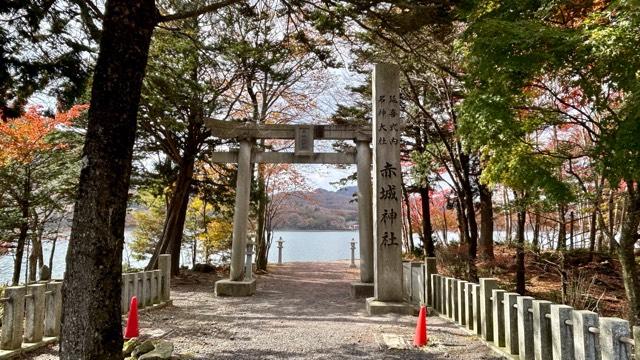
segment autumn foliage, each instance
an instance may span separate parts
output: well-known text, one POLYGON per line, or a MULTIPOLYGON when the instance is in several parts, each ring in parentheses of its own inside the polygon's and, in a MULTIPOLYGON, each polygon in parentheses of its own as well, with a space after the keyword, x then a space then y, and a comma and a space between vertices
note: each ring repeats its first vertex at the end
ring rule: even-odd
POLYGON ((4 164, 9 161, 15 161, 26 164, 32 162, 35 156, 40 152, 44 152, 56 149, 64 145, 47 142, 47 136, 61 126, 67 126, 71 125, 73 119, 77 118, 82 112, 88 108, 88 105, 76 105, 66 112, 62 112, 57 114, 53 117, 44 116, 38 113, 38 108, 32 107, 23 115, 19 117, 0 124, 0 160, 0 164, 4 164))

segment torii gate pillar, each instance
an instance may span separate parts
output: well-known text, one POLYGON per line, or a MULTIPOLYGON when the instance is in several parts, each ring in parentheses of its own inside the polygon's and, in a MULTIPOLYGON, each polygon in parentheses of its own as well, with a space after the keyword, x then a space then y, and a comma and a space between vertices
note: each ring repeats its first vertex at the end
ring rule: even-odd
POLYGON ((231 256, 230 279, 217 281, 215 284, 215 292, 217 296, 249 296, 255 294, 256 288, 256 279, 249 277, 245 281, 245 263, 248 217, 250 202, 251 170, 251 156, 254 140, 245 138, 240 140, 240 147, 238 157, 238 166, 236 192, 233 226, 232 250, 231 256))
POLYGON ((373 249, 374 245, 373 238, 372 185, 371 176, 371 160, 370 137, 355 138, 356 145, 357 163, 357 179, 358 189, 357 193, 358 203, 359 225, 360 274, 360 282, 351 283, 351 295, 356 298, 367 298, 374 295, 374 268, 373 249))

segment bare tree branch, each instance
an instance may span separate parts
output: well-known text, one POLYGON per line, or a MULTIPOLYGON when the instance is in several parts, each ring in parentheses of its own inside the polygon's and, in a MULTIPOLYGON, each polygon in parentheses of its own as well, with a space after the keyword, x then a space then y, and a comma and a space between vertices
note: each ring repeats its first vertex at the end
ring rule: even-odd
POLYGON ((159 22, 165 22, 186 19, 198 16, 207 13, 212 12, 225 7, 231 5, 242 2, 245 0, 223 0, 194 10, 181 12, 173 14, 165 15, 161 15, 159 22))

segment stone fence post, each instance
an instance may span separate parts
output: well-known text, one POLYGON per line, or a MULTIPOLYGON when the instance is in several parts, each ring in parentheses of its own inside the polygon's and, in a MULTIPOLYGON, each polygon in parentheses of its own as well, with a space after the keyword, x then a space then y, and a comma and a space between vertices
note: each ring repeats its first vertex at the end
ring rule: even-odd
POLYGON ((482 326, 482 320, 480 308, 481 308, 481 289, 479 284, 472 284, 473 310, 473 314, 474 326, 473 324, 474 332, 478 335, 482 334, 481 330, 482 326))
POLYGON ((519 360, 534 360, 533 328, 532 305, 533 298, 529 296, 518 296, 517 299, 518 333, 519 355, 519 360))
POLYGON ((432 275, 437 274, 436 257, 426 257, 425 260, 425 305, 435 308, 434 299, 433 289, 432 284, 433 282, 432 275))
POLYGON ((135 273, 136 278, 135 283, 136 281, 136 296, 138 303, 139 310, 145 307, 145 300, 144 302, 145 294, 145 277, 144 272, 139 272, 135 273))
POLYGON ((45 308, 44 329, 44 336, 51 337, 56 337, 60 335, 61 318, 62 310, 62 282, 50 282, 46 284, 45 308))
POLYGON ((496 346, 501 347, 505 347, 505 328, 504 307, 503 303, 504 299, 504 295, 507 291, 500 289, 494 289, 492 292, 492 299, 494 331, 493 341, 496 346))
POLYGON ((515 306, 517 305, 517 299, 521 294, 509 292, 504 294, 503 304, 504 310, 505 336, 505 345, 509 354, 514 355, 519 355, 519 350, 518 328, 517 323, 517 310, 515 306))
POLYGON ((600 349, 598 336, 589 330, 591 328, 598 328, 599 324, 598 314, 594 312, 583 310, 573 311, 572 318, 574 341, 573 341, 575 350, 574 354, 576 359, 589 360, 600 360, 600 349))
POLYGON ((170 300, 170 291, 171 269, 171 254, 163 254, 159 256, 158 263, 158 267, 162 274, 162 300, 166 301, 170 300))
POLYGON ((152 280, 152 272, 150 271, 145 271, 141 274, 143 274, 144 282, 144 302, 146 307, 153 305, 152 300, 152 292, 151 288, 152 280))
POLYGON ((123 273, 121 276, 121 314, 126 314, 128 310, 128 294, 130 285, 129 282, 129 278, 128 273, 123 273))
POLYGON ((458 322, 461 326, 465 326, 467 321, 466 314, 466 287, 467 281, 459 280, 457 282, 457 298, 458 322))
POLYGON ((26 290, 25 286, 5 287, 3 300, 4 304, 4 309, 2 325, 2 332, 0 340, 0 350, 12 350, 19 349, 21 346, 23 337, 24 311, 26 290))
POLYGON ((474 323, 475 325, 474 306, 473 288, 474 284, 471 282, 467 282, 465 286, 466 308, 465 307, 466 322, 466 326, 468 330, 475 330, 474 323))
POLYGON ((599 340, 601 348, 601 360, 624 360, 631 359, 632 354, 631 345, 624 341, 630 337, 629 321, 623 319, 606 317, 599 318, 600 330, 599 340))
POLYGON ((571 320, 573 309, 571 306, 554 304, 550 306, 551 322, 551 328, 553 348, 553 360, 574 360, 573 332, 572 326, 568 325, 566 320, 571 320))
POLYGON ((33 284, 27 286, 26 305, 25 311, 26 315, 25 324, 24 341, 28 343, 36 343, 42 341, 44 333, 45 297, 46 284, 33 284))
POLYGON ((550 317, 550 307, 552 303, 550 301, 542 300, 532 300, 533 314, 533 328, 534 350, 534 356, 535 360, 544 360, 552 358, 552 341, 550 317))
POLYGON ((480 311, 482 320, 481 325, 481 333, 483 339, 490 342, 493 341, 493 325, 492 304, 491 299, 493 290, 498 288, 497 279, 491 278, 480 278, 480 311))
POLYGON ((634 326, 633 329, 633 336, 635 345, 634 348, 635 359, 640 359, 640 326, 634 326))
POLYGON ((153 302, 154 304, 163 302, 162 301, 161 292, 161 285, 162 287, 161 280, 162 275, 161 270, 157 269, 152 271, 153 274, 152 279, 152 286, 153 302))

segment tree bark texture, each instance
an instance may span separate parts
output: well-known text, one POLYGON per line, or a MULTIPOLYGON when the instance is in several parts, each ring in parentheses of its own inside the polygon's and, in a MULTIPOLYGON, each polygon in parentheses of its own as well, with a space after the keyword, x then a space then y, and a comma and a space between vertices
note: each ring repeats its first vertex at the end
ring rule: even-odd
POLYGON ((567 248, 566 243, 566 218, 565 214, 566 210, 566 205, 562 204, 558 206, 558 237, 557 250, 563 250, 567 248))
POLYGON ((120 302, 121 292, 122 254, 124 239, 124 230, 133 148, 136 131, 136 119, 151 37, 159 16, 153 0, 109 0, 106 4, 100 50, 94 74, 86 137, 83 152, 82 165, 66 262, 66 276, 63 287, 63 301, 60 357, 64 360, 103 360, 122 359, 122 331, 120 302))
MULTIPOLYGON (((257 185, 258 202, 257 215, 256 253, 256 270, 267 271, 268 257, 267 234, 266 235, 267 228, 266 224, 267 218, 266 211, 267 213, 267 204, 269 200, 269 197, 266 190, 264 175, 261 166, 257 164, 258 168, 258 175, 256 179, 257 185)), ((264 141, 260 140, 261 148, 263 145, 264 141)))
POLYGON ((482 259, 493 260, 494 258, 493 243, 493 216, 492 191, 486 186, 479 183, 480 205, 480 221, 479 254, 482 259))
POLYGON ((630 325, 640 325, 640 281, 638 277, 638 266, 635 257, 635 245, 638 238, 638 229, 640 222, 640 194, 637 193, 638 187, 628 180, 627 185, 627 198, 625 202, 626 207, 625 210, 626 215, 622 224, 620 236, 620 243, 617 249, 620 262, 622 266, 622 270, 623 280, 627 297, 629 310, 628 319, 631 323, 630 325))
POLYGON ((433 231, 430 214, 430 201, 428 184, 424 186, 420 186, 419 193, 421 197, 422 218, 423 238, 424 236, 425 255, 428 257, 435 257, 435 247, 433 235, 433 231))
POLYGON ((526 291, 525 276, 525 236, 526 214, 526 210, 518 210, 517 215, 516 244, 516 292, 524 296, 526 291))
POLYGON ((185 154, 179 167, 177 178, 174 187, 169 203, 161 240, 156 248, 146 268, 149 270, 157 267, 157 260, 160 254, 171 253, 171 272, 173 277, 179 273, 180 250, 182 245, 182 238, 193 178, 195 159, 194 151, 189 154, 185 154))

